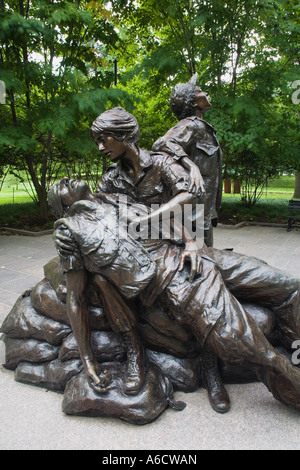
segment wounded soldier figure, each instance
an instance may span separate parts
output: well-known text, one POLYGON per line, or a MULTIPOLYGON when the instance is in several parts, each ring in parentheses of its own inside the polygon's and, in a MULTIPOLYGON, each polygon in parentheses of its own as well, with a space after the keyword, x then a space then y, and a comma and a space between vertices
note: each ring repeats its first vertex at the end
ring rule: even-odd
POLYGON ((99 365, 95 363, 90 343, 90 332, 87 309, 86 296, 86 288, 88 280, 88 274, 97 274, 94 278, 94 282, 102 293, 104 303, 107 296, 110 300, 106 305, 106 315, 113 330, 118 334, 122 334, 127 351, 128 369, 124 384, 124 391, 128 394, 137 394, 143 382, 143 349, 135 329, 134 311, 122 298, 129 299, 137 296, 149 283, 156 271, 156 264, 144 248, 133 240, 122 228, 117 226, 118 217, 115 207, 102 204, 91 194, 89 187, 85 182, 71 180, 64 178, 50 189, 48 196, 48 202, 55 216, 59 217, 55 224, 55 228, 62 230, 72 243, 72 250, 68 256, 60 256, 62 267, 66 275, 67 295, 67 310, 69 318, 79 349, 82 361, 90 384, 95 391, 102 393, 106 391, 110 381, 110 377, 107 371, 100 371, 99 365), (113 299, 117 299, 118 303, 116 309, 113 303, 113 299), (118 288, 123 297, 119 295, 114 286, 118 288))
POLYGON ((201 347, 205 346, 228 364, 239 364, 254 370, 258 379, 264 383, 276 399, 300 411, 300 370, 291 364, 289 359, 275 350, 256 323, 241 305, 240 300, 255 299, 256 303, 272 308, 281 334, 282 344, 291 347, 292 341, 299 338, 300 309, 299 304, 299 281, 257 259, 203 246, 200 250, 202 264, 194 279, 190 279, 189 265, 179 262, 185 250, 184 242, 180 245, 168 240, 135 240, 129 236, 113 229, 118 223, 118 213, 113 205, 102 204, 100 197, 93 196, 87 184, 65 178, 51 188, 49 195, 49 205, 58 220, 55 227, 67 231, 67 237, 73 240, 73 249, 68 257, 60 254, 67 281, 67 311, 90 384, 101 393, 108 389, 110 377, 106 370, 100 371, 91 351, 85 292, 88 276, 92 274, 99 278, 97 284, 103 293, 102 282, 107 290, 113 303, 113 291, 123 300, 124 308, 113 312, 113 307, 105 304, 113 328, 125 333, 128 349, 127 364, 128 376, 123 384, 127 393, 137 394, 142 385, 144 360, 142 348, 135 325, 135 318, 128 304, 133 300, 146 307, 157 301, 168 310, 170 315, 192 332, 201 347), (164 264, 160 263, 162 251, 164 264))

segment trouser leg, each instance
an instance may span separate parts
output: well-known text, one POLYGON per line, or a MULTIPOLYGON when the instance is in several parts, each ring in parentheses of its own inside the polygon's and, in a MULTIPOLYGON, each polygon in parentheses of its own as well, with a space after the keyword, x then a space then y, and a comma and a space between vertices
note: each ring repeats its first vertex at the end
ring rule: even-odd
POLYGON ((210 228, 204 230, 204 242, 207 247, 212 247, 213 245, 213 226, 210 226, 210 228))
POLYGON ((120 335, 126 348, 127 358, 127 365, 126 376, 123 381, 126 394, 134 395, 138 393, 144 381, 144 375, 145 359, 144 348, 139 334, 137 330, 135 314, 132 307, 126 301, 115 287, 99 274, 93 279, 99 289, 101 294, 104 309, 108 320, 113 331, 120 335))
POLYGON ((291 364, 287 358, 276 351, 270 344, 254 321, 244 310, 237 300, 233 299, 234 308, 227 311, 218 321, 207 337, 206 344, 211 350, 226 362, 230 364, 237 364, 252 368, 256 373, 258 379, 264 383, 273 394, 275 398, 290 406, 295 408, 300 411, 300 370, 291 364))
MULTIPOLYGON (((213 409, 218 412, 223 413, 227 412, 230 408, 230 400, 220 375, 217 356, 206 348, 205 347, 201 353, 201 359, 203 375, 203 379, 207 390, 210 403, 213 409)), ((207 247, 213 247, 213 226, 211 225, 209 229, 204 229, 204 242, 207 247)))
POLYGON ((132 330, 136 325, 136 318, 134 310, 130 305, 123 297, 116 288, 103 277, 100 275, 96 275, 93 279, 95 285, 96 285, 100 292, 103 305, 107 319, 113 331, 118 334, 122 333, 126 333, 132 330))
POLYGON ((222 275, 225 284, 232 294, 241 301, 251 302, 268 307, 274 312, 281 335, 283 345, 290 348, 293 341, 300 339, 300 281, 285 273, 253 257, 244 256, 236 253, 222 250, 213 250, 213 256, 222 275))

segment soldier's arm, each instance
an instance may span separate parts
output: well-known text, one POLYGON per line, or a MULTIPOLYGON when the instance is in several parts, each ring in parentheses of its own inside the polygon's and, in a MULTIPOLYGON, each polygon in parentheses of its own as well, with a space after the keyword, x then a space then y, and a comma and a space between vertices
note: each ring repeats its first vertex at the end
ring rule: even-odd
POLYGON ((205 197, 205 185, 200 171, 197 165, 189 158, 189 148, 198 137, 199 131, 197 124, 192 120, 184 120, 171 129, 162 137, 157 140, 153 145, 152 150, 156 152, 164 152, 171 156, 186 169, 189 171, 189 179, 190 183, 189 187, 189 191, 195 191, 196 194, 201 194, 205 197))

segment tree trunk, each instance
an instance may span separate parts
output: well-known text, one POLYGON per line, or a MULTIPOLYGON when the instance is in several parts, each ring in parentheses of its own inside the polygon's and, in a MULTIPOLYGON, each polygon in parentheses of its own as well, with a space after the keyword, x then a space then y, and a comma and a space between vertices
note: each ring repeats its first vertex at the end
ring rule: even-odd
POLYGON ((231 193, 231 179, 225 179, 224 184, 224 193, 231 193))
POLYGON ((233 185, 233 190, 234 194, 240 194, 241 192, 241 182, 236 180, 234 180, 233 185))
POLYGON ((39 196, 39 201, 40 217, 44 219, 47 219, 48 215, 48 206, 47 197, 47 193, 46 191, 42 191, 40 198, 39 196))
POLYGON ((45 178, 41 178, 41 182, 39 181, 36 170, 33 163, 33 154, 25 154, 25 158, 28 168, 29 173, 33 184, 36 191, 39 207, 40 217, 46 219, 48 211, 47 196, 47 191, 45 185, 45 178))
POLYGON ((300 170, 297 170, 295 173, 295 182, 294 193, 293 198, 298 199, 300 199, 300 170))

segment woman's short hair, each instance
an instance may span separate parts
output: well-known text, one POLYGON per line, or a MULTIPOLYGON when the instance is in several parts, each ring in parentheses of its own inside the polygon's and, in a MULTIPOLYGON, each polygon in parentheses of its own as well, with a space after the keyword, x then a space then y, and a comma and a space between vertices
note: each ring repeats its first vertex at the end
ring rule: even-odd
POLYGON ((110 110, 104 112, 96 118, 91 127, 91 134, 95 141, 99 134, 103 133, 111 135, 116 139, 123 142, 130 144, 134 144, 138 141, 139 137, 139 126, 136 118, 121 107, 117 107, 110 110))

